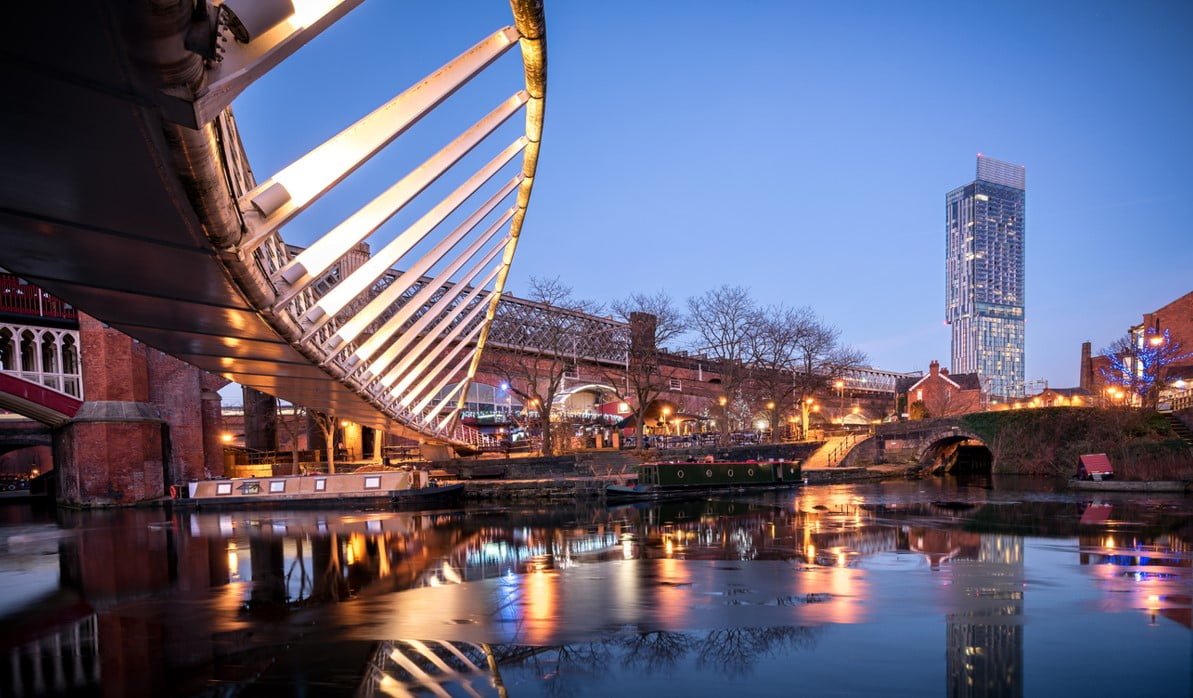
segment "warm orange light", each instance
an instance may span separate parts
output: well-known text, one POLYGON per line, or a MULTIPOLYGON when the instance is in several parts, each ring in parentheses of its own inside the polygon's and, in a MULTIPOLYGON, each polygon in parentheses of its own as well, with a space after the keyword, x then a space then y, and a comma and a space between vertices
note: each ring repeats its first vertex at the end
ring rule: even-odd
POLYGON ((853 414, 857 414, 861 412, 860 407, 856 406, 852 407, 851 411, 853 414))
POLYGON ((342 427, 348 427, 350 424, 350 422, 346 420, 342 420, 340 423, 341 428, 342 427))
POLYGON ((767 409, 772 410, 774 409, 775 405, 776 404, 772 401, 768 401, 767 404, 767 409))
POLYGON ((225 443, 231 443, 234 437, 231 433, 226 433, 221 434, 221 440, 225 443))
POLYGON ((1164 341, 1163 337, 1159 336, 1152 336, 1149 341, 1153 346, 1157 346, 1162 345, 1164 341))
POLYGON ((838 380, 833 384, 836 388, 840 389, 844 387, 844 381, 842 380, 838 380))
POLYGON ((819 412, 820 410, 820 405, 813 405, 812 410, 814 412, 819 412))
POLYGON ((721 395, 718 399, 719 404, 723 407, 727 404, 727 398, 721 395))

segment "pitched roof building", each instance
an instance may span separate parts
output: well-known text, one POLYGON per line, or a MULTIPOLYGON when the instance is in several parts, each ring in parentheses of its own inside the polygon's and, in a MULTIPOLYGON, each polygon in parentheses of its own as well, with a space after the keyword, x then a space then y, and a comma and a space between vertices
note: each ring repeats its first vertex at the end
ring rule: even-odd
POLYGON ((982 410, 982 396, 981 383, 977 373, 950 374, 948 370, 941 368, 938 361, 933 360, 930 365, 928 374, 921 378, 907 389, 907 401, 909 406, 917 402, 922 404, 924 417, 935 417, 959 415, 982 410))

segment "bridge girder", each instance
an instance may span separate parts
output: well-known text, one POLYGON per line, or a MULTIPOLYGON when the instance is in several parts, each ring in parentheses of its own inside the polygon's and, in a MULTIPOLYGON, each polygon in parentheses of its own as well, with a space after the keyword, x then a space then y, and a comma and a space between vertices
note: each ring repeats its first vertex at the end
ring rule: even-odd
POLYGON ((362 0, 329 0, 312 17, 286 17, 252 37, 237 37, 223 9, 197 13, 191 0, 174 3, 98 3, 66 10, 54 2, 21 4, 9 19, 25 26, 54 26, 55 32, 28 32, 8 43, 15 62, 12 83, 26 98, 4 113, 3 148, 27 179, 6 181, 0 194, 0 264, 147 344, 237 382, 342 418, 427 441, 466 444, 474 435, 457 424, 460 402, 436 398, 435 389, 443 372, 474 374, 517 244, 535 178, 545 99, 545 31, 541 2, 512 0, 514 26, 503 28, 307 156, 259 185, 254 181, 229 104, 233 96, 359 4, 362 0), (522 55, 523 79, 510 97, 421 168, 397 182, 383 201, 371 203, 315 245, 304 258, 281 239, 279 228, 515 44, 522 55), (344 265, 344 258, 381 223, 519 110, 525 112, 525 132, 461 188, 361 265, 344 265), (435 230, 444 213, 458 208, 520 155, 514 175, 461 226, 445 234, 435 230), (420 258, 407 259, 415 240, 434 237, 440 242, 420 258), (195 31, 212 30, 212 54, 195 49, 195 31), (423 276, 442 261, 450 271, 423 276), (124 177, 110 177, 114 162, 124 177))

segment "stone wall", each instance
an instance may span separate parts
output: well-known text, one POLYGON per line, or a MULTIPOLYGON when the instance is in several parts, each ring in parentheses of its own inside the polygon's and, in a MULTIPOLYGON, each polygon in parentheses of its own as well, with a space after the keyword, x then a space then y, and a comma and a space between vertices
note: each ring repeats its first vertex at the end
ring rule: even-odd
POLYGON ((505 474, 498 476, 507 479, 530 479, 554 476, 574 476, 591 474, 586 469, 582 470, 578 465, 576 454, 546 457, 518 457, 506 459, 451 459, 430 461, 428 467, 433 473, 439 472, 446 476, 467 479, 486 477, 485 473, 503 470, 505 474))

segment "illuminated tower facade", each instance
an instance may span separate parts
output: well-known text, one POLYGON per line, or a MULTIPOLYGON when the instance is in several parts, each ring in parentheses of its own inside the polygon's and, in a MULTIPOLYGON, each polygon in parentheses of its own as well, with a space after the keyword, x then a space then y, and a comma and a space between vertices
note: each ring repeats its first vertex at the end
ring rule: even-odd
POLYGON ((1006 397, 1023 397, 1025 386, 1024 346, 1024 302, 1025 272, 1024 243, 1025 219, 1025 168, 978 154, 976 180, 949 192, 946 197, 946 319, 952 331, 952 373, 977 372, 987 395, 1006 397))

